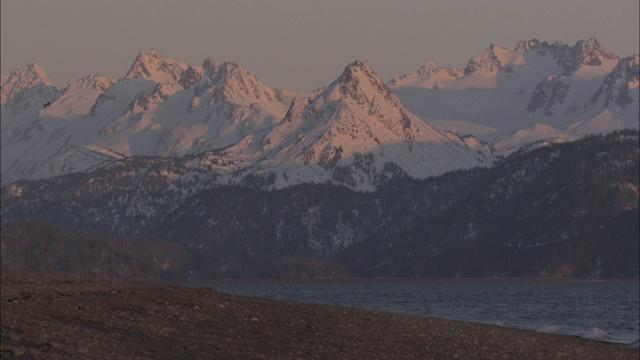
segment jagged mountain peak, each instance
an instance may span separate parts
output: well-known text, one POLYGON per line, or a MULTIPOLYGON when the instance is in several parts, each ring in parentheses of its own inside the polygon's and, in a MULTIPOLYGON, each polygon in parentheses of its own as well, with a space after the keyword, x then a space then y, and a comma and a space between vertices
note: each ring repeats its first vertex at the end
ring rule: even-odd
POLYGON ((63 91, 67 91, 73 88, 104 92, 111 86, 115 83, 112 79, 105 77, 101 77, 96 74, 92 74, 94 75, 89 75, 79 80, 72 82, 67 85, 63 91))
POLYGON ((211 98, 208 105, 229 101, 237 104, 248 105, 255 103, 261 103, 265 98, 267 102, 276 102, 282 105, 282 100, 277 91, 271 88, 258 79, 245 68, 234 62, 225 62, 219 65, 208 58, 203 64, 203 72, 202 79, 195 84, 194 97, 190 106, 192 112, 195 106, 201 106, 199 98, 205 93, 211 93, 211 98))
POLYGON ((241 66, 235 62, 224 62, 217 67, 216 76, 220 81, 228 82, 234 78, 236 79, 245 78, 251 78, 251 80, 258 80, 247 69, 241 66))
POLYGON ((146 53, 141 51, 134 61, 129 71, 127 72, 126 77, 131 78, 142 78, 152 80, 158 83, 177 82, 182 76, 185 70, 189 68, 188 64, 164 57, 157 51, 155 49, 151 49, 146 53))
POLYGON ((464 70, 464 74, 468 75, 483 69, 487 69, 490 71, 502 70, 507 64, 515 59, 514 57, 521 49, 525 52, 535 51, 542 56, 549 54, 556 60, 558 65, 563 69, 566 76, 574 73, 583 65, 594 67, 602 66, 608 60, 616 60, 617 56, 603 47, 603 46, 595 37, 591 37, 589 40, 578 40, 574 46, 570 46, 558 41, 552 44, 534 38, 529 40, 518 42, 514 51, 511 51, 503 47, 491 43, 488 48, 482 53, 471 58, 464 70))
POLYGON ((47 77, 44 71, 35 63, 32 63, 25 66, 18 68, 14 68, 10 70, 10 75, 16 76, 22 79, 31 79, 39 81, 37 82, 42 82, 48 85, 54 85, 47 77))
POLYGON ((157 61, 162 61, 166 59, 158 52, 158 51, 153 48, 151 48, 148 52, 140 51, 137 56, 135 62, 150 62, 154 60, 157 61))
POLYGON ((205 71, 209 71, 219 66, 220 65, 216 62, 210 57, 207 57, 203 62, 202 67, 205 71))
POLYGON ((527 51, 534 50, 539 48, 545 44, 548 45, 546 42, 541 42, 536 38, 534 38, 529 40, 525 40, 518 42, 514 50, 515 51, 522 49, 522 50, 527 51))
MULTIPOLYGON (((351 166, 359 154, 371 153, 379 171, 390 161, 412 170, 407 172, 418 177, 433 173, 418 169, 418 164, 435 157, 428 147, 447 143, 467 160, 465 167, 477 159, 467 152, 470 143, 436 131, 430 124, 461 135, 474 134, 487 141, 520 128, 522 123, 542 121, 562 130, 578 114, 592 120, 596 115, 603 128, 619 118, 633 119, 632 127, 637 127, 637 117, 629 116, 637 106, 637 57, 606 79, 600 95, 586 108, 582 108, 618 60, 603 60, 603 66, 576 66, 571 74, 564 71, 586 52, 603 59, 602 45, 594 38, 570 46, 533 39, 518 43, 515 52, 493 44, 471 60, 481 70, 465 76, 464 69, 445 68, 428 61, 404 80, 387 84, 363 60, 348 64, 334 82, 309 94, 296 94, 270 88, 236 62, 217 63, 211 58, 205 59, 201 66, 192 66, 165 58, 154 49, 139 53, 127 76, 116 82, 93 75, 68 85, 69 91, 58 92, 53 86, 42 85, 20 92, 15 101, 2 107, 3 117, 3 138, 15 140, 12 163, 30 163, 10 173, 3 166, 3 181, 28 174, 19 169, 42 167, 51 157, 48 149, 34 147, 26 141, 42 134, 53 152, 70 141, 106 154, 180 156, 212 151, 224 159, 224 169, 240 166, 269 171, 272 164, 283 165, 277 170, 292 175, 294 164, 314 164, 331 169, 351 166)), ((50 83, 39 67, 24 68, 43 84, 50 83)), ((440 169, 450 168, 444 162, 456 154, 442 152, 440 169)), ((314 170, 294 181, 312 181, 318 173, 314 170)), ((2 76, 3 96, 11 75, 15 82, 16 74, 2 76)), ((57 156, 60 164, 71 158, 57 156)))
POLYGON ((410 86, 412 85, 438 87, 437 82, 444 79, 456 79, 463 75, 463 70, 447 67, 442 67, 434 62, 426 62, 415 71, 404 75, 392 78, 389 83, 390 86, 410 86))
POLYGON ((233 83, 235 80, 241 82, 243 81, 258 82, 260 81, 246 69, 235 62, 224 62, 220 64, 215 62, 210 58, 206 58, 202 65, 203 71, 203 79, 206 79, 210 86, 233 83))
POLYGON ((400 105, 399 101, 391 92, 389 87, 368 64, 358 60, 346 66, 341 75, 334 81, 324 89, 316 94, 314 101, 337 101, 344 102, 351 100, 362 106, 369 106, 371 102, 380 101, 382 98, 393 101, 395 105, 400 105))
POLYGON ((373 71, 371 67, 363 61, 361 60, 354 60, 354 61, 346 66, 345 71, 347 70, 358 69, 368 69, 372 71, 373 71))
POLYGON ((604 98, 603 107, 608 108, 614 104, 623 109, 634 102, 639 101, 637 90, 640 84, 640 55, 633 55, 621 59, 613 70, 606 76, 598 90, 585 107, 586 108, 595 104, 604 98))
POLYGON ((338 79, 331 83, 320 95, 326 100, 337 100, 346 97, 352 98, 359 102, 371 102, 375 96, 380 94, 387 98, 392 96, 388 86, 375 72, 369 65, 361 61, 357 60, 348 65, 338 79))
POLYGON ((345 67, 345 69, 340 77, 342 79, 349 78, 353 76, 357 76, 362 75, 372 79, 382 81, 372 68, 371 66, 360 60, 356 60, 345 67))
POLYGON ((439 69, 440 67, 436 62, 430 61, 432 62, 427 62, 422 65, 418 70, 419 72, 426 73, 430 73, 434 70, 439 69))
POLYGON ((581 58, 581 63, 590 66, 598 66, 602 65, 602 59, 617 59, 616 55, 604 48, 600 42, 594 37, 592 37, 586 41, 582 40, 578 41, 574 47, 575 50, 581 58))
POLYGON ((576 46, 580 47, 583 49, 594 49, 603 50, 607 52, 602 45, 600 41, 598 41, 596 37, 590 37, 589 39, 585 40, 579 40, 576 42, 576 46))
POLYGON ((22 67, 11 69, 9 73, 2 76, 1 90, 1 99, 0 103, 3 104, 10 100, 16 94, 26 89, 38 86, 50 87, 54 88, 53 82, 48 78, 43 70, 37 65, 37 64, 33 63, 22 67))
POLYGON ((587 40, 578 40, 573 47, 558 41, 549 47, 559 66, 564 69, 564 74, 569 75, 574 74, 584 66, 587 68, 599 68, 605 65, 603 71, 610 71, 618 59, 616 55, 606 49, 594 36, 587 40))
POLYGON ((190 88, 202 79, 203 74, 206 70, 202 67, 195 67, 189 66, 182 74, 180 79, 178 80, 178 84, 182 86, 185 89, 190 88))
POLYGON ((503 64, 507 62, 511 51, 503 47, 491 43, 490 46, 482 53, 470 59, 464 70, 464 74, 468 75, 482 69, 487 69, 490 71, 497 71, 503 69, 503 64))
POLYGON ((451 159, 454 152, 456 161, 472 163, 478 152, 470 150, 461 139, 444 135, 406 109, 398 98, 390 92, 389 88, 368 65, 358 60, 348 65, 340 77, 328 86, 325 90, 310 98, 299 98, 294 101, 284 119, 262 142, 262 151, 277 151, 276 159, 282 157, 299 159, 305 166, 314 164, 328 171, 335 169, 334 180, 347 184, 352 184, 351 170, 344 170, 354 162, 355 170, 361 166, 360 161, 363 154, 371 160, 369 166, 382 170, 387 161, 395 162, 412 176, 428 176, 435 168, 454 167, 460 166, 433 160, 433 169, 425 169, 415 165, 426 159, 451 159))
POLYGON ((426 62, 419 68, 415 71, 415 74, 419 75, 423 79, 428 77, 432 75, 436 75, 442 71, 449 72, 455 69, 448 68, 444 68, 440 66, 435 62, 426 62))

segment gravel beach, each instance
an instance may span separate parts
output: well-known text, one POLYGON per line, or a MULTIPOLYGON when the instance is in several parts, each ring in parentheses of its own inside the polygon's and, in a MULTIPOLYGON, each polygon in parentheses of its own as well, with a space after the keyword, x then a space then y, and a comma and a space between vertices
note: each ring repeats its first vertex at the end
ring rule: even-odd
POLYGON ((553 335, 486 325, 359 309, 250 298, 222 293, 206 288, 190 288, 174 285, 156 285, 137 282, 117 282, 48 274, 1 271, 1 358, 62 359, 474 359, 639 359, 639 350, 574 337, 553 335))

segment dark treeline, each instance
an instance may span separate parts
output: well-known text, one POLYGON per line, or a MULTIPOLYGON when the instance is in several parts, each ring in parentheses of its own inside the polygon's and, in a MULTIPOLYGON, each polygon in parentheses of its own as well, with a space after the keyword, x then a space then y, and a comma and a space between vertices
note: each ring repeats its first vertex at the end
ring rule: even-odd
POLYGON ((50 223, 37 221, 22 221, 3 225, 0 232, 1 246, 1 261, 2 269, 13 270, 23 270, 73 274, 85 277, 124 279, 136 278, 145 279, 172 279, 185 277, 187 254, 180 246, 163 240, 134 237, 129 238, 86 234, 58 229, 50 223))

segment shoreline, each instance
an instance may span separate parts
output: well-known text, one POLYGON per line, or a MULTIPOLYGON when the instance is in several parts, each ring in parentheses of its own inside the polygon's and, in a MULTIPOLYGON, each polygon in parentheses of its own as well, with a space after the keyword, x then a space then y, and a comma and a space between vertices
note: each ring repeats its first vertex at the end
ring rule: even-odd
POLYGON ((565 278, 519 277, 499 278, 422 278, 392 277, 386 278, 382 277, 367 278, 348 277, 344 278, 315 278, 303 279, 271 278, 225 278, 213 279, 191 280, 170 280, 166 281, 162 280, 149 282, 156 284, 194 284, 201 283, 203 284, 221 282, 219 283, 234 282, 255 282, 259 283, 280 282, 292 283, 315 282, 516 282, 520 281, 525 282, 619 282, 640 282, 640 277, 632 278, 565 278))
POLYGON ((388 311, 394 313, 421 316, 480 324, 492 325, 512 329, 517 329, 563 336, 573 336, 592 341, 602 342, 633 349, 640 349, 635 336, 635 343, 626 338, 609 336, 608 329, 602 329, 597 326, 569 330, 563 328, 563 324, 554 322, 541 325, 538 321, 537 326, 526 323, 512 321, 508 323, 497 320, 480 319, 471 317, 428 314, 402 309, 392 309, 388 307, 378 307, 365 304, 354 305, 350 303, 303 299, 293 296, 281 297, 241 291, 234 291, 226 286, 230 285, 234 287, 237 285, 244 286, 251 284, 261 285, 270 284, 293 286, 309 284, 340 284, 415 283, 440 284, 444 283, 453 284, 460 283, 567 283, 622 283, 637 284, 639 279, 601 278, 580 278, 574 279, 540 278, 461 278, 457 279, 441 278, 349 278, 327 279, 292 279, 260 278, 238 279, 229 278, 197 281, 187 281, 177 282, 177 284, 189 287, 207 287, 218 291, 234 293, 236 295, 278 300, 289 300, 312 304, 320 304, 376 310, 388 311))
POLYGON ((593 359, 638 359, 640 351, 611 343, 571 336, 550 334, 490 325, 362 309, 254 298, 218 292, 209 288, 89 279, 50 274, 2 271, 2 332, 0 354, 2 358, 18 358, 22 356, 52 359, 163 358, 247 358, 258 359, 391 358, 440 359, 452 358, 593 359))

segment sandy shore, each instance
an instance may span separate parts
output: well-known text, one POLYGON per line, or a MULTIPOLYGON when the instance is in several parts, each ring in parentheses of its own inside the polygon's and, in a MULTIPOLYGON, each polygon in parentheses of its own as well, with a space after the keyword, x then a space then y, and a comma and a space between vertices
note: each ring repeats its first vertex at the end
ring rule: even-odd
POLYGON ((250 298, 221 293, 211 289, 91 280, 42 274, 3 271, 1 275, 1 358, 84 359, 406 359, 639 359, 639 350, 573 337, 552 335, 493 326, 366 310, 250 298))

